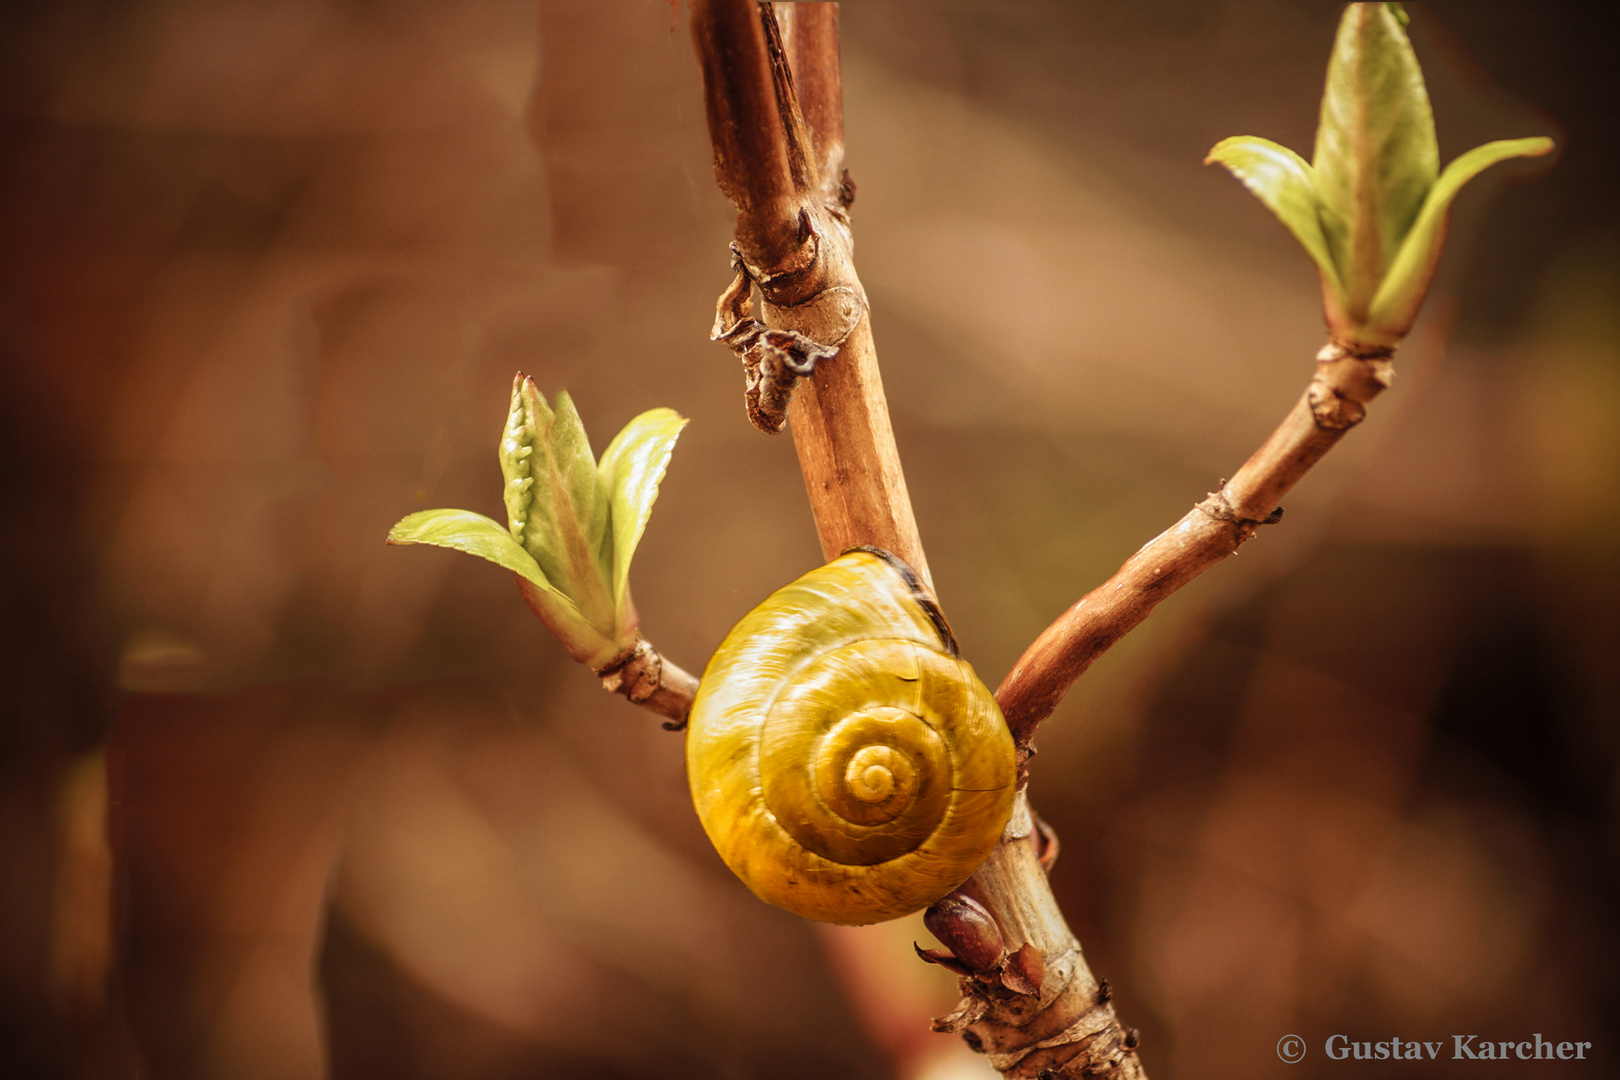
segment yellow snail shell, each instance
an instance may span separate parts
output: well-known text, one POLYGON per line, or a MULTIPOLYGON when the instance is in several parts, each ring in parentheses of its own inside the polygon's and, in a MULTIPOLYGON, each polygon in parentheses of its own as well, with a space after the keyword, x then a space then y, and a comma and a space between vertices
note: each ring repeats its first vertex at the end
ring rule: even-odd
POLYGON ((1011 813, 1016 782, 1014 745, 994 698, 965 661, 931 594, 905 562, 877 548, 857 548, 774 593, 734 628, 711 659, 691 709, 686 751, 689 781, 699 818, 725 863, 762 899, 811 919, 844 924, 876 923, 923 909, 967 879, 996 845, 1011 813))

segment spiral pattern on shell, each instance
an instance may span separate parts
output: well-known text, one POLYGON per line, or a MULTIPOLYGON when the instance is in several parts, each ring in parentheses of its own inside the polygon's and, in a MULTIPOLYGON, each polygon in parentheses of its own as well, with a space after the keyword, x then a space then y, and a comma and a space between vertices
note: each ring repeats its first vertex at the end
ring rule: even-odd
POLYGON ((1017 775, 1012 741, 992 695, 958 654, 956 643, 930 594, 904 562, 879 549, 855 549, 774 593, 735 627, 710 662, 691 710, 687 748, 688 774, 698 815, 723 859, 762 899, 815 920, 851 924, 878 922, 922 909, 967 879, 998 841, 1011 811, 1017 775))

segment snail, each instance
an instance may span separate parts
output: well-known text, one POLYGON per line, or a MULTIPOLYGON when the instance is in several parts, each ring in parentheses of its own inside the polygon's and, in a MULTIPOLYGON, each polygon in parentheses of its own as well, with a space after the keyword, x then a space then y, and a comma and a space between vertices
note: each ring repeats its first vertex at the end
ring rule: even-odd
POLYGON ((704 828, 727 865, 763 900, 818 921, 856 925, 883 921, 924 909, 967 879, 996 845, 1011 814, 1016 784, 1014 745, 994 698, 964 660, 933 596, 906 562, 879 548, 855 548, 774 593, 735 626, 707 666, 690 713, 686 758, 693 800, 704 828))

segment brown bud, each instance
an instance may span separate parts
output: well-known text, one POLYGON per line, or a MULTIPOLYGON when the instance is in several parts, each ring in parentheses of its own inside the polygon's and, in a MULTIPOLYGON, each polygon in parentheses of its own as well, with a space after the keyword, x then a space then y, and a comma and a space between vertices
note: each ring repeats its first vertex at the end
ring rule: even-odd
POLYGON ((926 928, 963 963, 975 971, 989 971, 1001 962, 1005 952, 1001 933, 994 919, 982 905, 968 897, 953 892, 926 910, 924 921, 926 928))

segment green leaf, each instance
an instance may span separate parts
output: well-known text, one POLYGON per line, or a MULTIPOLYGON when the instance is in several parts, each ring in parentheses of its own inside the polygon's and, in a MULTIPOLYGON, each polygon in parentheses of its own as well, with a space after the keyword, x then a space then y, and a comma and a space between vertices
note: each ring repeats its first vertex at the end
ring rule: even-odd
POLYGON ((1266 205, 1295 237, 1317 265, 1322 276, 1343 300, 1343 285, 1322 231, 1312 167, 1293 151, 1267 139, 1250 136, 1235 136, 1221 140, 1210 152, 1204 163, 1218 162, 1223 165, 1266 205))
POLYGON ((543 590, 555 591, 532 557, 497 523, 485 516, 468 511, 452 509, 434 509, 414 513, 402 519, 389 532, 387 542, 393 545, 422 544, 448 548, 478 556, 523 576, 543 590))
POLYGON ((1409 330, 1422 303, 1440 255, 1450 207, 1463 185, 1492 165, 1516 157, 1536 157, 1550 152, 1555 145, 1549 137, 1535 137, 1510 140, 1498 140, 1478 147, 1454 159, 1435 182, 1371 304, 1367 322, 1373 330, 1397 340, 1409 330))
MULTIPOLYGON (((529 436, 532 451, 522 462, 533 484, 526 490, 530 499, 522 529, 522 543, 554 585, 571 598, 588 621, 605 635, 614 635, 614 602, 607 582, 610 571, 607 530, 609 507, 600 495, 597 468, 581 421, 566 391, 557 395, 555 408, 549 408, 531 378, 523 378, 518 389, 522 426, 529 436)), ((508 456, 505 452, 508 440, 503 439, 503 469, 508 456)))
POLYGON ((563 391, 549 407, 532 379, 518 373, 500 448, 508 529, 479 514, 456 510, 430 510, 406 517, 390 532, 389 543, 438 545, 474 554, 516 572, 526 581, 525 598, 574 657, 597 668, 635 643, 637 626, 628 588, 629 563, 644 531, 675 442, 686 421, 670 409, 654 409, 635 418, 610 444, 599 466, 592 455, 584 427, 569 396, 563 391))
POLYGON ((1397 14, 1385 3, 1352 3, 1343 14, 1328 70, 1313 161, 1323 232, 1344 287, 1350 319, 1361 322, 1402 241, 1416 219, 1438 171, 1438 152, 1432 115, 1421 71, 1397 14))
POLYGON ((687 420, 668 408, 656 408, 635 417, 615 438, 603 454, 599 470, 602 498, 611 504, 612 589, 621 634, 630 615, 628 576, 631 559, 645 529, 675 443, 687 420))
POLYGON ((422 544, 452 549, 480 557, 512 571, 535 586, 549 628, 575 657, 600 657, 597 663, 605 662, 621 649, 591 625, 570 598, 553 586, 531 555, 498 523, 482 515, 463 510, 435 509, 414 513, 401 520, 390 531, 386 542, 395 545, 422 544))
POLYGON ((609 505, 600 495, 597 462, 591 450, 583 423, 567 391, 559 391, 554 402, 554 444, 558 460, 565 469, 568 493, 588 551, 594 554, 603 570, 607 570, 609 505))

